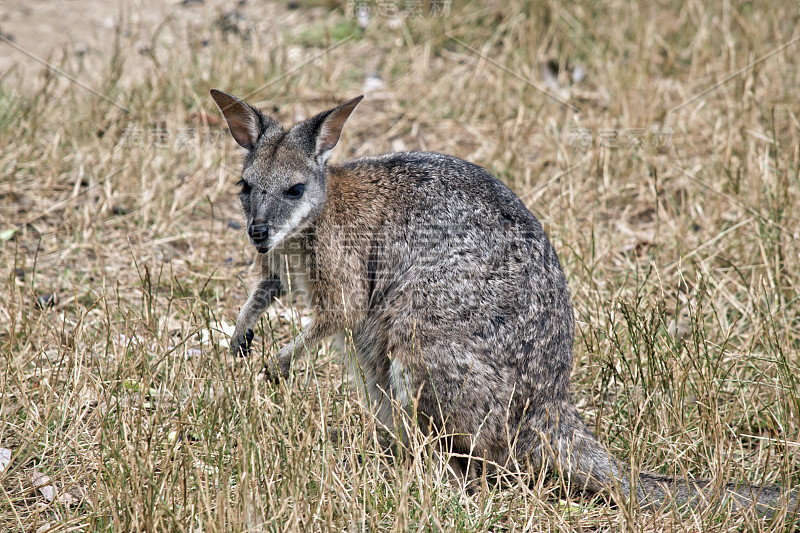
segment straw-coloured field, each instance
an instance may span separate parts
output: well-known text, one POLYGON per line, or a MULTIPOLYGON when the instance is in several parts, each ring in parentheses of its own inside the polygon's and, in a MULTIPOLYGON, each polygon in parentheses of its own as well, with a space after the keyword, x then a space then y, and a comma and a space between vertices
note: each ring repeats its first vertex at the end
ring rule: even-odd
POLYGON ((51 53, 47 69, 8 42, 15 29, 0 22, 0 53, 28 66, 0 73, 0 531, 555 531, 782 531, 790 528, 787 508, 770 520, 718 511, 639 510, 635 505, 578 493, 557 475, 514 476, 469 494, 460 491, 421 434, 407 453, 392 456, 351 393, 340 353, 326 344, 295 361, 291 380, 275 385, 259 377, 264 358, 286 343, 306 320, 307 310, 285 298, 263 316, 250 359, 231 358, 227 339, 245 297, 254 248, 247 243, 237 197, 241 156, 208 92, 214 87, 245 98, 287 124, 365 93, 365 98, 349 120, 331 161, 390 151, 421 149, 449 153, 482 165, 511 187, 543 224, 559 255, 572 293, 577 325, 571 397, 601 442, 636 469, 692 478, 800 487, 800 8, 796 2, 657 2, 650 7, 615 0, 601 5, 522 2, 304 2, 181 6, 144 36, 120 22, 102 45, 79 51, 69 46, 51 53), (343 426, 348 436, 333 444, 329 428, 343 426))

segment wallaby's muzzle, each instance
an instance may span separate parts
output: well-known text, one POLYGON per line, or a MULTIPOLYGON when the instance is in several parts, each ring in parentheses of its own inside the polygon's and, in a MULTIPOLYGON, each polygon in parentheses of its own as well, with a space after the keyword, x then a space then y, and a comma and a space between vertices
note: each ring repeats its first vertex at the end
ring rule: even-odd
POLYGON ((249 225, 248 230, 248 234, 253 244, 258 248, 259 252, 263 253, 267 251, 267 241, 269 233, 269 227, 267 223, 254 223, 249 225))

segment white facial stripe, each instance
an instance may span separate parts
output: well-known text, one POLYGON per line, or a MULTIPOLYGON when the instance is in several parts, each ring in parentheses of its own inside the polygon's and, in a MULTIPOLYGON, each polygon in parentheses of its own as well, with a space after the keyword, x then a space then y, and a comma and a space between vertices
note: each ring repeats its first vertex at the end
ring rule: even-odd
POLYGON ((304 204, 294 212, 290 218, 274 236, 270 236, 268 243, 268 248, 273 248, 289 235, 301 229, 299 226, 301 223, 314 207, 315 203, 310 202, 304 204))

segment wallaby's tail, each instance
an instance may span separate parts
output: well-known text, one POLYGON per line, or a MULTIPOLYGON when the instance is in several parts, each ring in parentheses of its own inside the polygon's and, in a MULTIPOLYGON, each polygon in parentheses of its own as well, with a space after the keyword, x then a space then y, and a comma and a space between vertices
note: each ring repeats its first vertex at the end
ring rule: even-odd
POLYGON ((798 492, 785 490, 776 486, 754 486, 743 483, 718 484, 710 480, 695 480, 675 479, 648 473, 640 473, 634 480, 628 466, 611 455, 597 440, 581 419, 575 408, 571 404, 564 407, 561 412, 554 452, 558 466, 564 474, 568 476, 573 486, 592 492, 615 492, 629 498, 634 494, 643 508, 657 509, 664 505, 686 506, 697 509, 709 506, 724 506, 729 505, 738 510, 753 508, 757 513, 770 517, 785 509, 789 521, 800 520, 800 509, 798 505, 798 492))

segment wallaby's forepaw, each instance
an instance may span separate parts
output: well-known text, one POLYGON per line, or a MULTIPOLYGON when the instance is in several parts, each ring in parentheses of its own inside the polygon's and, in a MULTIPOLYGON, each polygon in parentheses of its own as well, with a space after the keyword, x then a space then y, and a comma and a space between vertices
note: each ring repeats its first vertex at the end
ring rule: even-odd
POLYGON ((263 368, 263 374, 266 381, 273 383, 278 383, 282 379, 288 379, 289 376, 288 367, 285 371, 280 368, 283 365, 277 364, 276 358, 270 358, 265 364, 263 368))
POLYGON ((280 349, 276 357, 272 357, 268 358, 264 366, 263 372, 266 380, 276 383, 280 378, 288 379, 293 348, 292 343, 280 349))
POLYGON ((282 376, 278 370, 277 372, 276 366, 272 361, 265 363, 262 371, 265 381, 269 382, 273 384, 277 384, 282 376))
POLYGON ((231 339, 230 347, 232 354, 240 356, 249 356, 251 351, 251 346, 254 336, 253 330, 248 328, 243 333, 238 327, 231 339))

